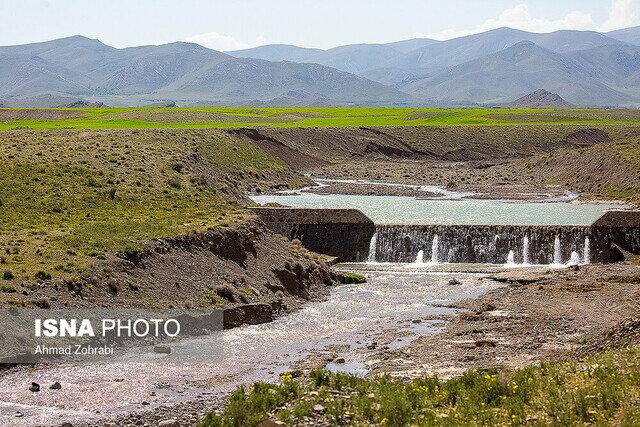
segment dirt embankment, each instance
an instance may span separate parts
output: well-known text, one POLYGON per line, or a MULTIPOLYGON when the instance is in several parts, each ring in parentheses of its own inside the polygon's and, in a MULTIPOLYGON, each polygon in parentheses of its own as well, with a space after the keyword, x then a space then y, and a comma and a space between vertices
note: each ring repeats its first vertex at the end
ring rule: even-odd
POLYGON ((119 259, 98 264, 78 277, 48 280, 30 285, 22 295, 17 295, 12 303, 16 305, 62 308, 221 308, 225 309, 225 327, 232 327, 244 323, 261 323, 300 307, 305 301, 322 299, 328 291, 327 287, 336 283, 337 276, 319 255, 309 252, 296 242, 291 242, 255 223, 249 223, 226 228, 194 232, 187 235, 153 241, 147 250, 139 252, 131 251, 119 254, 119 259))
POLYGON ((374 356, 373 372, 393 372, 398 375, 411 375, 419 372, 448 377, 458 375, 470 368, 485 368, 503 366, 523 367, 540 361, 595 353, 604 350, 611 343, 630 343, 629 338, 640 342, 637 322, 633 323, 629 318, 640 309, 640 265, 629 262, 610 265, 593 265, 572 269, 541 272, 513 272, 501 273, 484 280, 494 280, 505 283, 505 287, 490 292, 477 299, 465 300, 452 306, 462 310, 460 315, 451 319, 442 333, 418 339, 405 349, 384 351, 374 356))
MULTIPOLYGON (((477 193, 475 197, 520 200, 540 200, 562 196, 567 188, 575 192, 597 193, 602 184, 594 183, 595 174, 589 174, 583 179, 564 179, 563 169, 569 178, 586 175, 572 171, 612 164, 619 165, 621 158, 608 154, 615 141, 610 134, 613 128, 601 129, 576 125, 551 125, 547 126, 453 126, 423 127, 405 126, 374 128, 248 128, 228 130, 235 136, 239 136, 256 144, 294 169, 310 171, 315 178, 360 179, 420 185, 435 185, 466 192, 477 193), (597 153, 611 157, 610 161, 590 163, 580 155, 581 151, 597 153), (567 158, 569 162, 557 161, 557 168, 543 168, 550 162, 549 157, 567 158)), ((339 194, 371 194, 386 195, 390 191, 379 186, 375 192, 370 188, 340 185, 333 189, 339 194)), ((626 176, 631 169, 627 168, 611 169, 611 177, 600 174, 600 181, 616 181, 618 176, 626 176)), ((317 189, 313 191, 326 193, 327 189, 317 189)))
POLYGON ((359 160, 425 159, 432 158, 432 154, 426 151, 414 148, 409 144, 387 134, 384 130, 364 127, 320 128, 277 128, 262 127, 249 129, 233 129, 228 131, 234 135, 243 137, 255 143, 268 153, 280 158, 292 167, 299 169, 309 169, 336 163, 359 160))

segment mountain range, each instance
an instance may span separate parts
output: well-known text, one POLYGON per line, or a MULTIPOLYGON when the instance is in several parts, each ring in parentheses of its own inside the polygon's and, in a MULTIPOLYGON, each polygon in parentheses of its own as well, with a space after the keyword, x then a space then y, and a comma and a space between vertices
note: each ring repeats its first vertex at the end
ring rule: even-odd
POLYGON ((0 47, 0 103, 9 106, 41 105, 49 100, 73 98, 104 102, 109 105, 144 105, 155 102, 175 101, 180 105, 417 105, 494 105, 507 103, 541 88, 554 92, 570 103, 579 106, 640 106, 640 26, 606 33, 566 30, 542 34, 504 28, 443 41, 419 38, 384 44, 352 44, 325 50, 278 44, 222 53, 193 43, 176 42, 168 44, 117 49, 94 39, 78 36, 31 44, 0 47))

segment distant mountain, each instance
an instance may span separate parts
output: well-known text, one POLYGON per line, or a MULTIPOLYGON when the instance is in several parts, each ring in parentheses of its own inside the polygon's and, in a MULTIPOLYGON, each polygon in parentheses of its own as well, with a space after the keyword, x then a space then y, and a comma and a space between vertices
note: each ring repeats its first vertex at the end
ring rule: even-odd
POLYGON ((376 44, 353 44, 339 47, 327 50, 307 58, 303 62, 320 64, 338 69, 342 71, 358 74, 364 71, 374 68, 378 68, 380 64, 395 60, 402 55, 399 51, 386 45, 376 44))
POLYGON ((222 100, 226 99, 241 100, 292 98, 300 100, 309 100, 324 98, 342 102, 363 102, 370 100, 387 103, 411 101, 410 96, 398 90, 349 73, 344 72, 317 64, 302 64, 290 62, 274 62, 252 59, 234 59, 200 70, 157 91, 158 95, 168 98, 185 97, 194 100, 222 100))
POLYGON ((632 44, 636 45, 640 45, 640 26, 629 28, 608 32, 604 34, 607 36, 619 40, 632 44))
POLYGON ((141 105, 173 99, 181 105, 359 105, 496 104, 522 97, 542 87, 558 95, 568 102, 582 106, 640 106, 640 27, 604 33, 565 30, 541 34, 506 28, 502 28, 444 41, 418 38, 383 44, 352 44, 325 50, 277 44, 223 53, 196 44, 179 42, 162 45, 116 49, 94 39, 78 36, 25 45, 0 47, 0 97, 5 105, 28 102, 42 103, 42 94, 74 98, 69 103, 82 99, 114 105, 141 105))
POLYGON ((401 89, 421 99, 429 99, 441 102, 476 102, 493 104, 520 97, 541 87, 545 87, 559 94, 568 101, 582 106, 609 106, 633 102, 634 98, 615 89, 600 81, 593 79, 593 70, 582 63, 568 56, 546 49, 528 41, 523 41, 501 51, 443 70, 432 73, 426 78, 401 86, 401 89))
POLYGON ((628 106, 637 107, 640 103, 637 96, 619 91, 597 80, 589 78, 590 79, 580 80, 561 85, 553 90, 561 95, 566 100, 582 107, 613 107, 628 106))
MULTIPOLYGON (((386 84, 396 84, 403 82, 395 76, 404 76, 399 70, 419 75, 421 70, 431 71, 442 68, 458 65, 505 49, 521 41, 530 41, 552 51, 560 53, 591 48, 606 45, 624 45, 625 43, 592 31, 558 31, 546 34, 541 34, 526 32, 505 27, 481 33, 457 38, 425 46, 410 52, 394 61, 382 64, 380 68, 388 70, 396 70, 395 74, 389 72, 385 74, 393 79, 376 80, 386 84)), ((365 73, 368 77, 375 78, 377 69, 365 73)))
POLYGON ((406 85, 402 89, 420 98, 459 102, 473 100, 480 102, 491 102, 517 97, 541 87, 552 87, 588 77, 578 64, 562 55, 541 47, 531 42, 525 41, 498 52, 432 74, 428 77, 406 85))
POLYGON ((428 38, 414 38, 412 39, 404 40, 396 42, 387 43, 384 45, 394 49, 402 53, 408 53, 414 50, 438 43, 440 43, 440 41, 428 38))
POLYGON ((281 61, 304 62, 308 58, 324 51, 320 49, 306 48, 285 44, 270 44, 252 48, 227 52, 228 54, 237 58, 249 58, 260 59, 277 62, 281 61))
POLYGON ((85 94, 89 92, 90 80, 83 75, 63 67, 56 65, 36 56, 12 54, 0 54, 0 97, 31 96, 49 92, 54 92, 62 94, 85 94))
POLYGON ((574 108, 574 105, 566 101, 558 95, 547 91, 543 89, 539 89, 512 102, 503 105, 503 107, 512 108, 548 108, 552 109, 559 108, 574 108))
POLYGON ((31 97, 47 93, 84 97, 99 97, 127 105, 142 105, 146 100, 173 99, 186 103, 199 101, 232 102, 244 100, 268 100, 283 97, 308 101, 312 99, 334 100, 343 103, 373 104, 380 102, 396 104, 413 101, 411 96, 371 80, 318 64, 282 63, 246 58, 238 58, 191 43, 179 42, 156 46, 144 46, 121 49, 116 49, 81 35, 47 42, 16 46, 0 47, 0 97, 7 99, 31 97))

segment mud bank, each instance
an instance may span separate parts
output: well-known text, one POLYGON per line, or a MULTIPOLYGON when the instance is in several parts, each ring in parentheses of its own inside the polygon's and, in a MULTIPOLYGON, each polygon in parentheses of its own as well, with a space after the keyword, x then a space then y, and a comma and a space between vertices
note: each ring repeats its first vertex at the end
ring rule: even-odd
POLYGON ((243 323, 263 322, 300 307, 305 301, 321 299, 328 293, 327 287, 337 282, 337 277, 321 257, 305 249, 297 242, 292 242, 270 231, 256 221, 230 227, 195 232, 186 235, 152 241, 144 251, 129 250, 118 254, 119 259, 99 263, 78 276, 72 278, 48 280, 30 285, 30 291, 16 297, 14 304, 27 307, 56 308, 212 308, 225 309, 225 327, 232 327, 243 323))

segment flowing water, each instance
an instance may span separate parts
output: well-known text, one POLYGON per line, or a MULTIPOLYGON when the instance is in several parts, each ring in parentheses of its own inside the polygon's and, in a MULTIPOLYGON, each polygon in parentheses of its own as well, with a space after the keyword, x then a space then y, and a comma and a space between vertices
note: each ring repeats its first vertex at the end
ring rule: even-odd
POLYGON ((439 305, 470 297, 475 297, 497 286, 490 281, 482 281, 479 274, 459 273, 434 273, 389 267, 382 271, 369 270, 364 272, 369 279, 368 283, 338 286, 332 289, 327 301, 310 304, 302 310, 268 324, 242 327, 173 343, 171 355, 154 354, 149 347, 133 349, 109 363, 58 365, 5 373, 0 379, 0 425, 17 425, 58 424, 62 421, 79 422, 167 405, 232 391, 238 385, 260 380, 277 382, 279 373, 289 370, 296 361, 303 361, 316 353, 333 352, 347 361, 343 364, 330 364, 328 368, 363 375, 367 373, 367 345, 379 339, 385 331, 397 331, 399 338, 386 344, 391 348, 399 348, 424 335, 438 332, 442 325, 430 320, 417 324, 411 321, 433 315, 456 314, 454 310, 439 305), (26 389, 33 380, 44 386, 39 393, 32 393, 26 389), (50 391, 47 385, 56 381, 62 384, 62 390, 50 391), (454 276, 462 284, 454 286, 447 284, 454 276), (18 411, 24 415, 16 419, 18 411))

